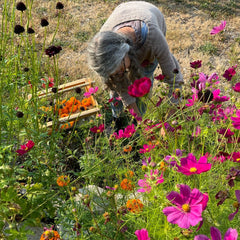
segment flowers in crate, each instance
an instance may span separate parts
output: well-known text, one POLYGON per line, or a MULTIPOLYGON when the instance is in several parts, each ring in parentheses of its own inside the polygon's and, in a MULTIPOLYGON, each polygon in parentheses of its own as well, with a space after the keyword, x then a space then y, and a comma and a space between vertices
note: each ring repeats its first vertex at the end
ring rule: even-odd
POLYGON ((178 168, 178 172, 180 172, 184 174, 184 175, 188 175, 199 174, 203 172, 209 171, 211 168, 211 164, 207 162, 207 157, 205 156, 199 157, 201 158, 197 161, 196 157, 191 153, 189 153, 186 158, 182 158, 180 159, 181 163, 181 166, 177 166, 178 168))
POLYGON ((126 206, 129 211, 133 213, 140 213, 138 212, 142 211, 143 207, 143 204, 140 199, 131 199, 127 201, 126 206))
POLYGON ((44 228, 44 231, 40 238, 40 240, 61 240, 60 237, 59 233, 51 228, 54 228, 52 227, 48 229, 46 228, 44 228))
POLYGON ((70 182, 70 178, 69 177, 65 175, 62 175, 57 178, 57 182, 58 186, 62 187, 67 186, 68 186, 70 182))
POLYGON ((129 191, 133 190, 135 186, 130 179, 125 178, 121 181, 120 185, 123 190, 129 191))
POLYGON ((139 153, 144 153, 149 152, 156 147, 154 146, 156 145, 149 144, 151 145, 144 144, 142 149, 139 150, 139 153))
POLYGON ((45 88, 46 88, 46 84, 49 86, 47 87, 51 87, 50 88, 54 86, 54 78, 49 77, 47 81, 45 78, 43 78, 41 79, 42 83, 42 87, 45 88))
POLYGON ((102 133, 103 132, 105 127, 104 128, 104 124, 100 124, 97 128, 97 126, 95 126, 91 128, 90 129, 91 132, 96 133, 102 133))
POLYGON ((233 127, 236 129, 240 129, 240 110, 237 110, 236 113, 236 117, 231 117, 233 127))
POLYGON ((143 228, 144 229, 136 230, 135 233, 136 237, 137 235, 138 240, 150 240, 149 236, 148 235, 148 231, 147 230, 143 228))
POLYGON ((207 205, 208 199, 207 195, 202 193, 197 189, 195 188, 191 190, 191 188, 187 185, 180 184, 180 194, 177 192, 173 191, 171 192, 167 195, 167 199, 174 205, 172 206, 166 207, 163 209, 163 213, 167 216, 168 223, 169 222, 173 224, 177 224, 180 228, 184 228, 188 229, 190 226, 194 226, 198 224, 198 223, 202 221, 202 213, 204 209, 205 209, 207 205))
POLYGON ((237 66, 236 64, 235 66, 233 66, 229 68, 226 70, 225 71, 223 75, 223 76, 227 81, 231 81, 233 76, 236 74, 236 70, 234 70, 238 67, 237 66))
POLYGON ((150 175, 144 174, 145 178, 138 181, 138 184, 141 188, 137 191, 140 192, 145 192, 150 193, 152 186, 155 186, 164 182, 164 179, 162 173, 159 177, 159 170, 157 169, 155 170, 151 169, 150 171, 150 175))
POLYGON ((238 212, 240 207, 240 190, 235 190, 235 195, 237 199, 237 203, 236 201, 233 205, 236 209, 236 211, 230 214, 228 218, 229 218, 230 221, 233 220, 233 219, 238 212))
POLYGON ((149 93, 150 89, 151 89, 152 83, 150 79, 146 77, 145 77, 135 80, 133 84, 128 87, 128 94, 133 97, 142 97, 149 93))
POLYGON ((30 140, 25 144, 20 146, 20 149, 19 149, 15 151, 19 154, 17 155, 22 155, 26 153, 32 149, 34 147, 35 143, 31 140, 30 140))
MULTIPOLYGON (((198 235, 194 237, 194 240, 220 240, 222 239, 221 231, 220 233, 219 229, 215 228, 216 227, 211 227, 210 229, 211 235, 211 239, 208 238, 207 236, 203 235, 198 235)), ((226 240, 237 240, 238 236, 238 233, 236 229, 229 228, 225 234, 223 239, 226 240)))
POLYGON ((96 87, 94 88, 90 87, 88 92, 86 92, 84 93, 84 97, 88 98, 93 94, 95 94, 98 90, 100 88, 96 87))
POLYGON ((213 28, 210 33, 212 35, 218 34, 218 33, 223 31, 226 25, 226 21, 221 21, 221 24, 218 26, 213 27, 213 28))

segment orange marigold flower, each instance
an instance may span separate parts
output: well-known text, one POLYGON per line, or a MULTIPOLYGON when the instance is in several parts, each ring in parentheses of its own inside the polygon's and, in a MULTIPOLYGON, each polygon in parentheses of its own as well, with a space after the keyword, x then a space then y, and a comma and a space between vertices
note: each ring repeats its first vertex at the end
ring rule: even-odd
POLYGON ((92 103, 91 98, 84 98, 81 102, 82 105, 86 107, 90 106, 92 103))
POLYGON ((126 206, 130 212, 134 213, 138 213, 143 209, 143 205, 140 199, 131 199, 127 201, 126 206))
POLYGON ((69 116, 67 113, 62 113, 60 116, 61 118, 69 116))
POLYGON ((123 179, 120 185, 123 190, 129 190, 129 191, 133 190, 134 186, 135 187, 131 180, 130 180, 126 178, 124 179, 123 179))
POLYGON ((132 150, 132 146, 130 145, 128 145, 124 147, 123 150, 125 152, 131 152, 132 150))
POLYGON ((67 186, 70 182, 70 178, 69 177, 65 175, 66 176, 62 175, 57 178, 57 182, 58 186, 63 187, 63 186, 67 186))
POLYGON ((40 240, 61 240, 60 237, 59 233, 57 231, 50 229, 45 230, 47 231, 43 231, 45 232, 41 235, 40 240))
POLYGON ((62 125, 61 124, 61 129, 67 129, 73 127, 74 123, 74 121, 69 121, 71 122, 66 123, 62 125))
POLYGON ((134 176, 134 172, 130 170, 124 175, 127 177, 132 178, 134 176))

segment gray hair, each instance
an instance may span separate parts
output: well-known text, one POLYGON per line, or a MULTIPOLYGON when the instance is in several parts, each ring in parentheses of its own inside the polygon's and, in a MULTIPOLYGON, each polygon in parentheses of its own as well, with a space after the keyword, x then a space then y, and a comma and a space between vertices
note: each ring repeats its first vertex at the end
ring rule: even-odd
POLYGON ((111 75, 118 68, 126 54, 127 54, 130 48, 129 44, 126 41, 125 37, 117 33, 109 31, 104 32, 100 32, 96 34, 90 43, 88 47, 88 61, 91 68, 95 71, 102 77, 106 77, 111 75))
POLYGON ((123 34, 110 31, 106 31, 104 32, 100 32, 95 35, 91 41, 88 46, 88 63, 91 69, 97 72, 101 77, 105 86, 113 90, 123 90, 141 76, 140 71, 141 71, 141 67, 137 58, 135 49, 131 40, 124 35, 123 34), (126 54, 129 56, 131 63, 128 74, 124 74, 124 78, 111 80, 110 75, 115 72, 120 65, 122 61, 126 54))

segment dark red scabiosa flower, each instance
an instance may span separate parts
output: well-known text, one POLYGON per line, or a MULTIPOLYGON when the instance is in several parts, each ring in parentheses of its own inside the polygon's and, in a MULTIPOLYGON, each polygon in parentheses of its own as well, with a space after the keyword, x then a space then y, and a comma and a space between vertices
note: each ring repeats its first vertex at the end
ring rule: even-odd
POLYGON ((45 27, 49 25, 49 23, 47 19, 43 18, 42 20, 41 18, 41 23, 40 23, 42 27, 45 27))
POLYGON ((23 12, 24 11, 27 9, 25 4, 22 2, 18 2, 16 6, 16 9, 23 12))
POLYGON ((19 25, 15 25, 14 29, 14 33, 19 34, 23 33, 25 30, 23 26, 19 25))
POLYGON ((19 111, 17 111, 16 115, 18 118, 22 118, 24 116, 23 112, 19 111))
POLYGON ((224 201, 228 198, 230 198, 229 190, 224 190, 226 191, 220 190, 215 196, 216 199, 220 201, 217 203, 217 206, 222 205, 224 201))
POLYGON ((27 67, 26 66, 23 70, 24 72, 28 72, 30 69, 27 67))
POLYGON ((161 74, 157 75, 159 76, 154 77, 156 80, 163 81, 165 77, 165 75, 161 74))
POLYGON ((57 88, 55 87, 53 87, 52 90, 53 93, 57 93, 57 88))
POLYGON ((229 68, 224 72, 223 76, 227 81, 231 81, 232 77, 236 74, 235 68, 236 70, 237 65, 233 66, 229 68))
POLYGON ((203 102, 206 103, 207 103, 213 100, 213 93, 208 89, 206 90, 203 92, 204 91, 199 91, 198 94, 198 99, 203 102))
POLYGON ((80 87, 77 87, 75 90, 76 93, 80 94, 82 91, 80 87))
POLYGON ((30 26, 27 30, 27 33, 30 34, 36 33, 35 32, 30 26))
POLYGON ((64 6, 61 2, 57 2, 56 6, 57 7, 55 8, 60 10, 64 8, 64 6))
POLYGON ((175 74, 178 74, 179 72, 179 70, 177 68, 173 70, 174 75, 175 74))
POLYGON ((194 68, 195 69, 200 68, 202 65, 202 61, 201 60, 197 60, 197 61, 190 62, 190 67, 194 68))
POLYGON ((45 51, 46 55, 48 55, 50 57, 55 55, 59 53, 62 49, 62 47, 60 46, 52 46, 48 47, 45 51))

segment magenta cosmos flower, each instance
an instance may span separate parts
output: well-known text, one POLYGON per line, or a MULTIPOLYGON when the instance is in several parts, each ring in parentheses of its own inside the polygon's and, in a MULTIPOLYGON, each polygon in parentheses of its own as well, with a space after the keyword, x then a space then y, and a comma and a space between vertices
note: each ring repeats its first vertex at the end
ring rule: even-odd
POLYGON ((29 140, 26 144, 22 145, 21 144, 20 150, 19 148, 16 152, 19 154, 17 155, 22 155, 28 152, 28 151, 34 147, 35 143, 31 140, 29 140))
POLYGON ((102 133, 104 130, 104 124, 100 124, 97 128, 97 126, 95 126, 91 128, 90 129, 91 132, 96 133, 102 133))
POLYGON ((240 82, 236 83, 234 87, 231 88, 236 92, 240 92, 240 82))
POLYGON ((198 189, 194 188, 193 190, 187 185, 180 185, 180 194, 177 192, 173 191, 167 195, 167 198, 174 206, 167 207, 163 209, 163 213, 167 216, 168 223, 169 222, 173 224, 177 224, 180 228, 184 228, 187 229, 191 226, 195 226, 196 225, 200 222, 202 221, 202 212, 207 205, 208 198, 205 198, 203 193, 201 193, 198 189))
POLYGON ((149 78, 145 77, 135 80, 133 84, 128 87, 128 94, 133 97, 142 97, 147 94, 148 94, 151 88, 152 84, 151 80, 149 78))
POLYGON ((144 153, 149 152, 156 147, 154 146, 156 145, 150 145, 144 144, 142 149, 139 150, 139 153, 144 153))
POLYGON ((240 129, 240 110, 237 110, 236 113, 236 117, 231 117, 233 127, 236 129, 240 129))
POLYGON ((144 229, 138 230, 135 231, 135 235, 137 236, 138 240, 150 240, 150 239, 148 235, 148 231, 147 230, 143 228, 144 229))
MULTIPOLYGON (((203 235, 198 235, 194 237, 194 240, 218 240, 222 240, 222 239, 221 233, 217 228, 213 227, 212 226, 210 230, 211 234, 211 239, 208 238, 207 236, 203 235)), ((236 229, 229 228, 225 234, 224 238, 223 240, 233 240, 237 240, 238 234, 236 229)))
POLYGON ((201 158, 197 161, 196 157, 191 153, 189 153, 186 158, 182 158, 180 159, 181 163, 181 166, 178 166, 178 172, 180 172, 186 175, 200 174, 200 173, 208 171, 211 169, 211 164, 209 163, 207 163, 207 157, 205 156, 199 157, 201 158))
POLYGON ((160 184, 164 182, 164 179, 162 173, 159 177, 159 170, 157 169, 153 171, 151 168, 150 175, 145 174, 145 179, 141 179, 138 181, 138 185, 142 188, 137 191, 140 192, 145 192, 150 193, 152 187, 150 186, 155 185, 156 185, 160 184))
POLYGON ((84 97, 88 97, 87 98, 91 96, 91 95, 96 93, 98 91, 98 87, 93 88, 91 87, 90 87, 88 92, 86 92, 84 93, 84 97))
POLYGON ((125 138, 129 138, 136 132, 134 124, 130 125, 128 125, 124 130, 120 129, 117 134, 117 132, 112 133, 114 134, 112 135, 117 139, 125 138))
POLYGON ((212 35, 218 34, 219 32, 223 31, 226 25, 226 21, 221 21, 221 24, 218 26, 213 27, 213 28, 210 33, 212 35))

